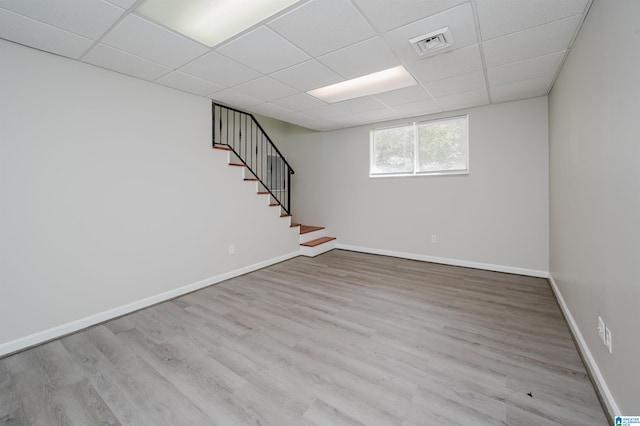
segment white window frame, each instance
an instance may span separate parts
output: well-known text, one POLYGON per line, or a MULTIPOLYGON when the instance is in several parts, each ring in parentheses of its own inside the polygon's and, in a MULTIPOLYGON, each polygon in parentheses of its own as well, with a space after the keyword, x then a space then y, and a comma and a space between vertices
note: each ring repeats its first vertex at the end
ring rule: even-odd
POLYGON ((470 172, 469 133, 469 120, 468 114, 463 115, 459 115, 430 120, 425 120, 390 126, 370 129, 369 170, 369 178, 375 178, 406 177, 427 176, 460 175, 468 175, 470 172), (418 152, 419 148, 418 137, 418 126, 427 123, 435 123, 441 121, 447 121, 464 118, 466 127, 466 168, 453 170, 438 170, 423 172, 418 171, 418 152), (375 157, 374 146, 374 132, 389 129, 404 128, 413 128, 414 148, 414 171, 409 173, 404 172, 396 173, 373 173, 375 157))

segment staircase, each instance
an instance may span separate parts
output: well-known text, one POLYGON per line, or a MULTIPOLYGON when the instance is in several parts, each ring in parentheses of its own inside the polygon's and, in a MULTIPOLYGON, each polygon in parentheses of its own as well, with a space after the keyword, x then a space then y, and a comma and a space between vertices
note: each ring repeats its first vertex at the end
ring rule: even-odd
POLYGON ((267 196, 269 208, 280 208, 280 217, 289 220, 290 227, 300 227, 300 254, 306 256, 313 257, 335 248, 335 237, 326 237, 324 227, 309 226, 291 223, 291 177, 294 173, 292 168, 257 121, 253 115, 236 109, 212 103, 212 124, 213 148, 227 152, 227 160, 230 167, 243 167, 243 179, 248 182, 255 182, 258 196, 267 196))

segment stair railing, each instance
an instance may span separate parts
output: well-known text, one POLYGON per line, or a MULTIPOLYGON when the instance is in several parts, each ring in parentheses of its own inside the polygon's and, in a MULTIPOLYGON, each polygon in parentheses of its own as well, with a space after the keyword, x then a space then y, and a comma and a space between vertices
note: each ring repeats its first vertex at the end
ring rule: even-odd
POLYGON ((291 176, 295 172, 252 114, 229 107, 212 103, 212 124, 213 146, 224 146, 229 147, 247 169, 287 214, 291 214, 291 176))

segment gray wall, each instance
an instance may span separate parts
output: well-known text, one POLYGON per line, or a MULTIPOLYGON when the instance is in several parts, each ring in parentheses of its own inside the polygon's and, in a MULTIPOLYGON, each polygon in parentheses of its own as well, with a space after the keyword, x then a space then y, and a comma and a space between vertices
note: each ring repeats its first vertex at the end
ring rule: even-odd
POLYGON ((173 294, 186 286, 201 285, 231 272, 298 252, 298 236, 276 209, 267 207, 268 197, 256 195, 255 184, 243 182, 240 168, 229 167, 224 152, 211 149, 210 102, 206 99, 0 40, 2 67, 0 91, 0 354, 93 321, 105 318, 101 313, 125 313, 121 310, 158 295, 173 294), (228 244, 235 244, 236 254, 228 255, 228 244))
POLYGON ((550 271, 578 329, 579 336, 622 412, 628 415, 640 414, 640 274, 638 266, 640 255, 640 108, 640 2, 631 0, 609 1, 595 0, 550 95, 550 271), (596 324, 598 315, 602 316, 613 333, 613 354, 609 354, 598 338, 596 324))
MULTIPOLYGON (((469 114, 470 144, 470 174, 466 176, 383 178, 369 178, 369 126, 322 133, 298 131, 287 138, 286 150, 296 171, 293 198, 295 220, 306 224, 327 226, 330 234, 338 237, 339 244, 405 254, 415 258, 449 260, 475 263, 479 266, 545 275, 548 270, 548 156, 547 97, 458 111, 448 115, 469 114), (437 235, 437 244, 431 243, 431 235, 437 235)), ((395 122, 374 125, 380 128, 395 122)), ((445 114, 415 119, 437 118, 445 114)))

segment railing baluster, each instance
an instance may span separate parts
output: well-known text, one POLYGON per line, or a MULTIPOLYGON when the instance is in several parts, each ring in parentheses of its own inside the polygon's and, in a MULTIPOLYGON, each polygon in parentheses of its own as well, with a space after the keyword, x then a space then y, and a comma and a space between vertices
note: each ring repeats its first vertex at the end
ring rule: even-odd
POLYGON ((214 103, 212 114, 212 132, 213 144, 223 144, 228 146, 232 151, 270 194, 276 202, 280 204, 287 214, 291 211, 291 177, 294 171, 253 115, 248 113, 214 103), (216 138, 216 118, 219 124, 218 135, 216 138))

